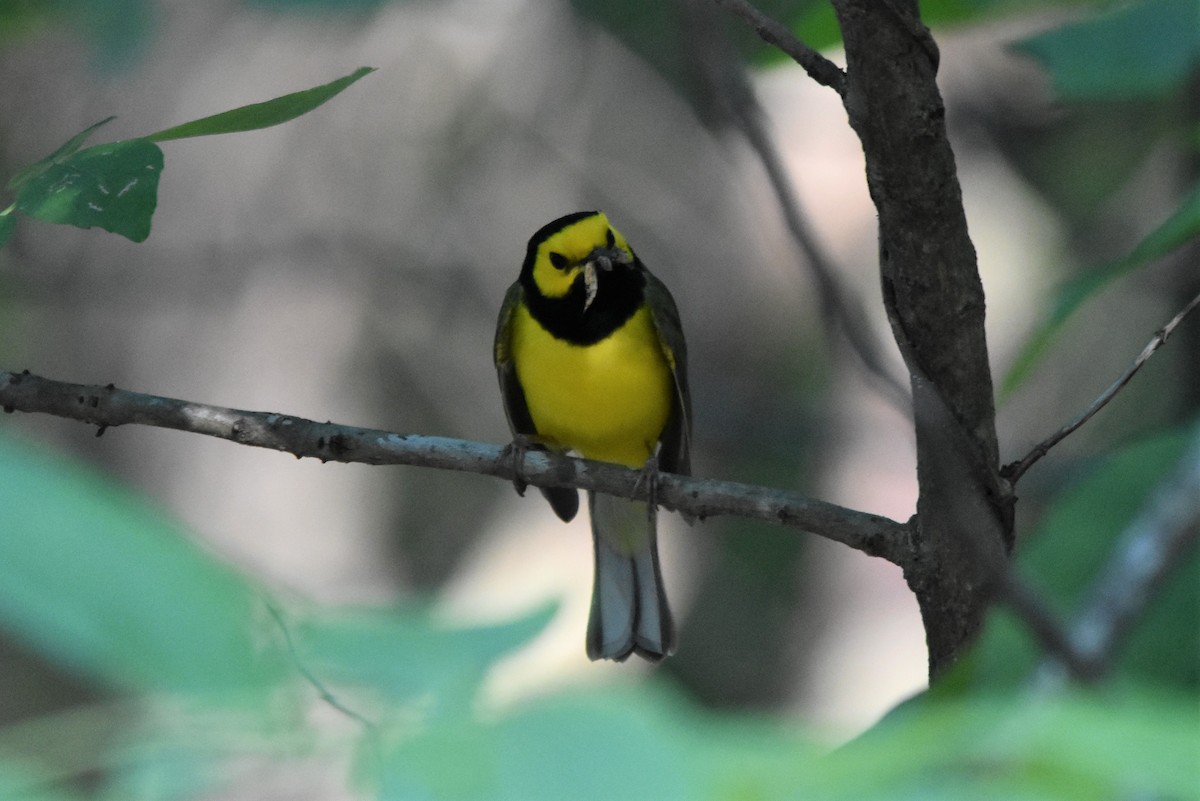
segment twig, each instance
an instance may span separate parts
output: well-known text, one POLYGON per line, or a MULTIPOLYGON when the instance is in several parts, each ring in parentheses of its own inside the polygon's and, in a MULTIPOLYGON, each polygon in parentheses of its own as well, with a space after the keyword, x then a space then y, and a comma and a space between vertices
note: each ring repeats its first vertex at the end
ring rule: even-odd
POLYGON ((845 91, 845 74, 842 69, 794 36, 787 28, 764 14, 745 0, 715 0, 717 4, 740 17, 752 27, 760 38, 777 47, 803 68, 813 80, 832 89, 842 96, 845 91))
POLYGON ((1058 675, 1064 675, 1079 683, 1092 683, 1101 678, 1102 670, 1099 661, 1076 644, 1064 622, 1055 614, 1045 597, 1018 573, 1010 562, 994 565, 993 579, 998 598, 1021 620, 1041 645, 1046 655, 1046 664, 1053 665, 1058 675))
MULTIPOLYGON (((1198 428, 1174 475, 1162 485, 1122 533, 1109 560, 1093 581, 1091 589, 1070 629, 1071 650, 1094 666, 1094 678, 1098 679, 1108 672, 1120 646, 1174 568, 1179 566, 1188 550, 1200 540, 1200 432, 1198 428)), ((1043 687, 1061 684, 1061 675, 1052 665, 1044 664, 1035 679, 1043 687)))
POLYGON ((383 768, 383 757, 377 724, 363 714, 345 704, 302 660, 289 627, 280 608, 273 602, 268 600, 266 604, 269 613, 282 633, 288 654, 293 664, 301 676, 317 693, 320 700, 361 727, 366 736, 375 768, 381 772, 383 768))
POLYGON ((984 498, 987 494, 986 470, 975 462, 966 436, 954 425, 945 403, 934 386, 923 380, 914 383, 917 418, 939 437, 931 446, 939 454, 932 483, 939 495, 939 508, 944 508, 972 560, 985 567, 986 579, 996 601, 1008 607, 1041 645, 1045 658, 1033 677, 1038 689, 1053 689, 1068 679, 1085 685, 1105 678, 1119 645, 1188 548, 1200 540, 1200 426, 1196 430, 1176 476, 1164 484, 1123 533, 1106 567, 1097 575, 1079 616, 1070 625, 1059 616, 1040 590, 1023 578, 1012 563, 994 544, 1005 535, 1004 527, 984 498))
POLYGON ((346 717, 361 725, 368 733, 375 734, 377 730, 375 723, 357 711, 344 704, 307 666, 300 657, 289 627, 283 617, 282 611, 271 601, 266 604, 269 613, 279 628, 284 638, 284 643, 293 664, 304 680, 315 690, 322 701, 346 717))
MULTIPOLYGON (((131 423, 197 433, 320 460, 350 463, 411 465, 482 474, 513 480, 515 467, 498 446, 449 438, 404 434, 318 422, 282 414, 240 410, 121 390, 113 386, 83 385, 55 381, 30 374, 0 371, 0 406, 6 411, 44 413, 98 425, 102 434, 106 429, 131 423)), ((805 530, 901 565, 908 559, 908 526, 889 519, 775 489, 664 473, 656 484, 656 500, 660 505, 698 518, 733 515, 805 530)), ((646 501, 649 487, 640 470, 533 450, 526 454, 520 476, 530 485, 550 487, 577 487, 646 501)))
POLYGON ((1200 295, 1197 295, 1171 320, 1157 332, 1128 369, 1101 394, 1084 412, 1081 416, 1035 446, 1025 457, 1002 468, 1001 475, 1015 484, 1031 466, 1048 453, 1050 449, 1083 425, 1106 405, 1122 390, 1149 359, 1167 340, 1178 326, 1200 303, 1200 295))
POLYGON ((836 278, 834 269, 809 229, 799 202, 778 154, 755 107, 750 107, 737 114, 738 124, 762 164, 777 199, 788 230, 810 266, 821 298, 820 306, 827 328, 837 327, 867 370, 877 381, 884 395, 906 416, 911 413, 912 399, 908 390, 887 368, 862 310, 849 299, 836 278))
POLYGON ((805 214, 767 127, 760 105, 744 68, 731 49, 718 19, 709 19, 718 12, 701 4, 692 9, 682 9, 681 14, 689 40, 684 51, 692 55, 699 81, 711 95, 710 103, 721 110, 723 117, 743 135, 758 158, 778 203, 786 228, 813 275, 819 296, 819 307, 826 330, 830 332, 839 331, 866 369, 869 377, 876 380, 883 395, 897 407, 905 417, 912 413, 911 396, 905 384, 890 372, 862 309, 844 289, 837 278, 837 270, 810 230, 805 214))

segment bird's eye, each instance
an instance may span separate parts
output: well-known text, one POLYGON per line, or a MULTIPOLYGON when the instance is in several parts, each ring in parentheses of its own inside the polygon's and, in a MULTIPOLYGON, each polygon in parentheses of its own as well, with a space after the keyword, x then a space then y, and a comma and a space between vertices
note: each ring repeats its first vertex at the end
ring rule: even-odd
POLYGON ((551 252, 549 255, 550 263, 556 268, 563 271, 568 265, 568 260, 563 254, 556 252, 551 252))
POLYGON ((606 233, 607 245, 610 249, 615 246, 615 237, 614 233, 612 229, 608 229, 606 233))

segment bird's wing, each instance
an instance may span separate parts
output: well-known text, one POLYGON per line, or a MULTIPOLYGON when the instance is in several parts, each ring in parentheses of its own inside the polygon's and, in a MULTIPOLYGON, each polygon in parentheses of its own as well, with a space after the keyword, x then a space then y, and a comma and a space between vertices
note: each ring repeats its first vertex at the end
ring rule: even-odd
MULTIPOLYGON (((507 292, 499 315, 494 341, 493 353, 505 411, 510 429, 514 436, 522 435, 536 439, 538 433, 528 408, 526 397, 517 374, 511 348, 512 331, 516 312, 524 298, 524 291, 519 282, 515 282, 507 292)), ((549 488, 541 487, 540 491, 550 504, 558 517, 569 522, 577 514, 579 503, 577 490, 566 488, 549 488)))
POLYGON ((494 361, 497 371, 506 416, 512 433, 532 436, 537 433, 530 415, 524 393, 517 376, 511 350, 511 342, 513 323, 516 311, 523 299, 523 289, 518 282, 514 282, 506 293, 499 316, 494 341, 494 361))
POLYGON ((666 286, 647 271, 646 276, 646 301, 649 307, 663 353, 671 367, 675 392, 671 416, 661 438, 662 444, 659 457, 659 465, 662 470, 690 476, 691 403, 687 372, 687 351, 678 310, 674 300, 666 286))

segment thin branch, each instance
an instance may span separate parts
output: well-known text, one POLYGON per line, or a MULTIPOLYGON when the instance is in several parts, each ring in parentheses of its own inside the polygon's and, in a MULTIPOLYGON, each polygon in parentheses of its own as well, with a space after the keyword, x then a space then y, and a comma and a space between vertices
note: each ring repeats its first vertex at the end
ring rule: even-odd
POLYGON ((1200 295, 1197 295, 1161 329, 1157 332, 1128 369, 1101 394, 1084 412, 1079 418, 1061 428, 1057 432, 1038 444, 1023 458, 1007 465, 1001 470, 1001 475, 1015 484, 1031 466, 1048 453, 1050 449, 1083 425, 1104 407, 1122 390, 1149 359, 1167 340, 1182 321, 1200 305, 1200 295))
POLYGON ((812 79, 844 96, 846 75, 842 69, 794 36, 786 27, 765 15, 745 0, 715 0, 717 4, 741 18, 750 25, 761 39, 775 46, 799 64, 812 79))
POLYGON ((834 269, 809 229, 802 209, 782 163, 756 107, 748 107, 737 115, 738 124, 760 161, 776 196, 787 227, 794 241, 805 257, 815 278, 821 299, 820 306, 827 328, 837 327, 869 373, 878 383, 883 394, 906 416, 911 413, 912 399, 908 390, 887 368, 861 308, 852 302, 836 278, 834 269))
POLYGON ((361 727, 365 735, 376 769, 381 771, 383 766, 383 758, 378 727, 376 723, 361 713, 344 703, 303 661, 282 611, 274 602, 268 601, 265 606, 284 637, 285 646, 292 663, 302 677, 317 693, 321 701, 361 727))
MULTIPOLYGON (((1181 565, 1187 552, 1200 541, 1200 429, 1197 429, 1177 471, 1160 487, 1122 533, 1107 563, 1093 581, 1091 590, 1070 630, 1071 649, 1096 668, 1094 679, 1102 678, 1109 670, 1121 645, 1174 569, 1181 565)), ((1042 687, 1061 684, 1061 674, 1051 665, 1043 665, 1036 677, 1042 687)))
POLYGON ((1046 598, 1018 573, 1009 561, 993 565, 992 578, 997 596, 1022 622, 1039 642, 1046 655, 1047 663, 1055 666, 1056 672, 1080 683, 1093 683, 1101 677, 1102 669, 1098 659, 1078 647, 1065 624, 1052 609, 1046 598))
MULTIPOLYGON (((114 387, 59 382, 29 374, 0 371, 0 406, 6 411, 43 413, 99 425, 98 436, 108 428, 132 423, 191 432, 326 461, 380 465, 399 464, 475 473, 514 480, 514 464, 498 446, 449 438, 404 434, 318 422, 282 414, 240 410, 121 390, 114 387)), ((895 521, 776 489, 662 473, 656 484, 656 500, 664 507, 699 518, 731 515, 771 522, 816 534, 901 565, 908 560, 908 527, 895 521)), ((520 478, 534 486, 573 487, 646 500, 648 487, 640 471, 605 463, 532 450, 525 455, 520 478)))
POLYGON ((304 680, 315 690, 322 701, 346 717, 356 722, 370 735, 377 736, 377 725, 361 713, 346 705, 307 666, 301 658, 292 636, 290 628, 284 619, 282 611, 271 601, 266 604, 268 612, 280 630, 284 638, 284 643, 292 663, 304 680))
POLYGON ((905 384, 889 371, 880 346, 861 307, 837 279, 838 271, 811 231, 806 215, 767 126, 763 112, 744 67, 731 48, 716 9, 707 5, 707 0, 692 0, 682 3, 681 16, 687 38, 685 52, 691 55, 698 80, 709 94, 708 103, 721 112, 721 117, 742 134, 759 160, 779 206, 786 228, 812 274, 819 296, 818 305, 827 334, 839 332, 866 369, 869 378, 875 380, 882 395, 896 406, 903 416, 911 415, 911 396, 905 384))

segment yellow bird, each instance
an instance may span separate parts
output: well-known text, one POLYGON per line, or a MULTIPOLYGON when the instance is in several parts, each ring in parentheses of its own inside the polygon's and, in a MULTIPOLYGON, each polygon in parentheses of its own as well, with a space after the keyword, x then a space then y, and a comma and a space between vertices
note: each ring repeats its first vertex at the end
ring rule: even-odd
MULTIPOLYGON (((636 468, 690 474, 690 402, 686 366, 686 348, 676 304, 666 287, 648 271, 603 212, 587 211, 567 215, 545 225, 530 238, 519 278, 507 291, 497 324, 494 357, 509 426, 519 446, 541 447, 636 468)), ((595 575, 587 641, 588 658, 624 661, 632 652, 654 662, 675 651, 675 630, 663 587, 656 542, 655 505, 588 492, 595 558, 595 575)), ((541 489, 559 518, 569 522, 578 511, 579 501, 575 489, 541 489)))

